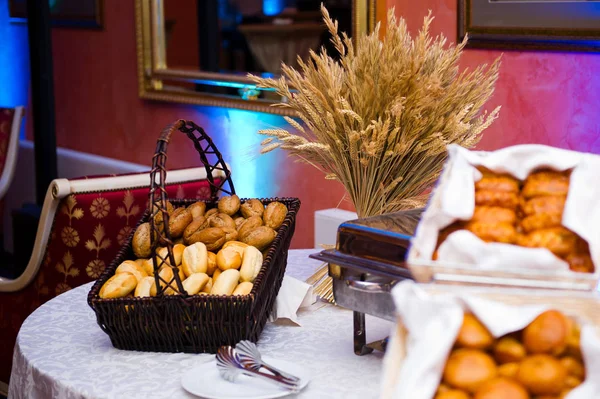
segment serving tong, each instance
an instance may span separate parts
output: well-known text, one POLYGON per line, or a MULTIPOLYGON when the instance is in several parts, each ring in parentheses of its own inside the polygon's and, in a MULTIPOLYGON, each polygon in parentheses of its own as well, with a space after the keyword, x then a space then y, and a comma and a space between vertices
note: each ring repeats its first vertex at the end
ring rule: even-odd
POLYGON ((242 341, 234 348, 231 346, 223 346, 218 349, 216 356, 217 367, 222 378, 233 383, 240 374, 260 379, 277 385, 293 392, 298 392, 300 385, 300 379, 297 377, 277 369, 265 363, 262 359, 255 344, 249 341, 242 341), (260 372, 262 367, 271 373, 260 372))

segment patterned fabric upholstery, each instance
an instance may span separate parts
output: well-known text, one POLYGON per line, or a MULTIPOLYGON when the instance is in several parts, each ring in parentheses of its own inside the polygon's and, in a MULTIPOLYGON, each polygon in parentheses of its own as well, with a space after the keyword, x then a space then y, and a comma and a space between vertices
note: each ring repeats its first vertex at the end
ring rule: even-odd
POLYGON ((14 118, 15 109, 0 108, 0 176, 3 171, 5 166, 8 147, 9 142, 14 118))
MULTIPOLYGON (((96 279, 116 255, 119 249, 144 213, 148 199, 148 187, 142 189, 80 193, 65 197, 61 202, 54 217, 52 230, 40 270, 32 283, 19 292, 11 293, 0 293, 0 381, 8 382, 12 360, 12 353, 17 333, 26 317, 42 304, 63 292, 96 279)), ((167 186, 169 198, 187 198, 208 199, 210 195, 210 187, 206 179, 167 186)))

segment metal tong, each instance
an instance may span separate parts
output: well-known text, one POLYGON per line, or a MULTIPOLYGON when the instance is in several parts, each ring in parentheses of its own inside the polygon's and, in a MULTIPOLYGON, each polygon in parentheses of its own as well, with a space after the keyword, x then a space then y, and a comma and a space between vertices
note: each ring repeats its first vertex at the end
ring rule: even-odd
POLYGON ((260 372, 258 369, 246 367, 242 364, 236 351, 232 346, 223 346, 218 349, 216 356, 217 367, 221 376, 228 381, 235 382, 236 379, 240 374, 260 379, 277 385, 293 392, 299 392, 299 380, 296 376, 292 379, 278 375, 260 372))
POLYGON ((300 380, 299 378, 276 368, 264 362, 260 353, 257 347, 253 342, 245 340, 238 343, 235 348, 240 362, 244 367, 258 371, 262 368, 264 368, 272 373, 276 376, 298 383, 300 380))

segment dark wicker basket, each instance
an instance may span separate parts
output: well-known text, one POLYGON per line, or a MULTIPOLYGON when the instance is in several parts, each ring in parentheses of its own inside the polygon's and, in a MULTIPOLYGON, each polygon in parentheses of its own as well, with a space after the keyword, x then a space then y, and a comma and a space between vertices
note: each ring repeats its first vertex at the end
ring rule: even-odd
MULTIPOLYGON (((215 353, 221 345, 234 345, 241 340, 257 341, 272 309, 282 282, 287 262, 287 254, 294 231, 296 214, 301 202, 296 198, 260 199, 265 204, 274 201, 280 201, 288 207, 288 213, 266 255, 261 269, 255 280, 251 293, 243 296, 190 295, 164 295, 164 290, 170 286, 184 292, 176 267, 173 280, 159 282, 158 272, 154 274, 159 289, 156 297, 129 297, 113 299, 100 299, 99 294, 100 288, 114 273, 119 264, 128 259, 135 259, 131 245, 133 232, 116 257, 94 284, 88 296, 88 303, 95 312, 99 326, 109 336, 114 347, 129 350, 165 352, 215 353)), ((163 131, 158 141, 151 174, 150 201, 152 212, 147 212, 138 224, 149 221, 158 238, 151 241, 155 272, 165 259, 157 259, 156 250, 159 244, 168 248, 168 257, 174 265, 171 239, 168 229, 153 224, 154 216, 160 212, 163 216, 163 223, 168 225, 168 215, 166 211, 165 168, 167 146, 171 133, 178 130, 186 134, 193 142, 207 171, 207 178, 211 186, 212 201, 207 201, 207 209, 215 207, 220 192, 230 194, 235 193, 228 169, 219 152, 204 131, 192 122, 178 121, 163 131), (213 176, 213 170, 222 170, 225 177, 217 178, 213 176), (217 160, 211 164, 208 157, 213 157, 217 160), (229 189, 223 187, 227 182, 229 189)), ((175 207, 191 204, 197 200, 170 200, 175 207)))

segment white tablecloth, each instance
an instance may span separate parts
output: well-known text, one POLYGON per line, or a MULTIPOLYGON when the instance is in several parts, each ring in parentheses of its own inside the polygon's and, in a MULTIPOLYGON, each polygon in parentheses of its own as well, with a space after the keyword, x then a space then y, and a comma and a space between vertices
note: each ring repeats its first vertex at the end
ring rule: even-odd
MULTIPOLYGON (((195 365, 206 361, 207 355, 132 352, 113 349, 108 337, 97 325, 95 315, 86 302, 91 283, 62 294, 44 305, 27 318, 18 335, 9 390, 9 399, 62 398, 196 398, 181 387, 181 374, 195 365)), ((364 356, 356 356, 353 351, 353 320, 351 311, 323 303, 318 303, 298 314, 301 327, 277 323, 265 325, 258 347, 264 355, 295 362, 309 368, 312 377, 308 387, 295 397, 301 398, 373 398, 378 396, 380 381, 382 354, 377 352, 364 356)), ((293 250, 289 253, 287 275, 303 280, 312 274, 321 263, 309 259, 308 255, 318 250, 293 250)), ((381 339, 389 334, 392 324, 379 319, 367 317, 367 334, 369 341, 381 339)))

